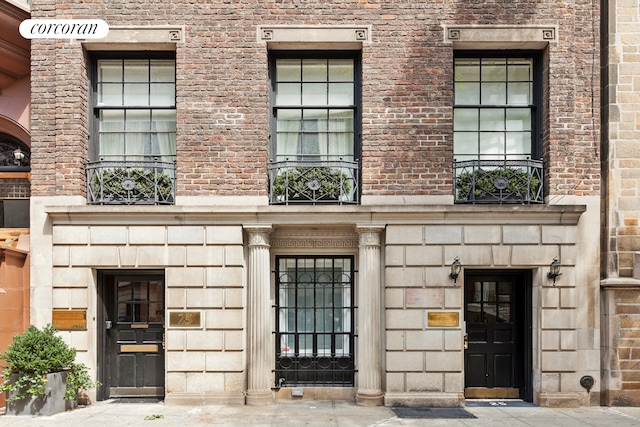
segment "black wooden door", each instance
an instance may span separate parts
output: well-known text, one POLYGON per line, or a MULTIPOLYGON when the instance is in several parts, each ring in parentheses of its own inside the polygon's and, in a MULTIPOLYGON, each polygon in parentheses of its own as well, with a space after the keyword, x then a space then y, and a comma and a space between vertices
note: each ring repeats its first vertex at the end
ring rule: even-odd
POLYGON ((524 297, 527 283, 524 273, 498 273, 474 274, 465 274, 465 315, 468 344, 465 354, 465 393, 466 397, 509 398, 525 398, 524 364, 524 351, 527 332, 524 323, 526 310, 524 297))
POLYGON ((164 397, 164 278, 160 275, 114 275, 105 278, 104 293, 106 300, 104 325, 105 349, 105 380, 104 397, 164 397))

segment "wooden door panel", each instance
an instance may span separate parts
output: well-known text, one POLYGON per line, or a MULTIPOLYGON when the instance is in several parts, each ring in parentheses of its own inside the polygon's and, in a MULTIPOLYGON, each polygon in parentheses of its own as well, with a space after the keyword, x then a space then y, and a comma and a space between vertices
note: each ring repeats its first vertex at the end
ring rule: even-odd
POLYGON ((107 319, 111 325, 106 334, 106 351, 109 362, 108 374, 109 388, 109 397, 162 396, 164 392, 164 351, 163 347, 164 327, 164 279, 160 276, 126 275, 114 275, 111 287, 106 291, 112 293, 106 308, 109 314, 107 319))
POLYGON ((465 352, 465 388, 475 397, 483 397, 482 388, 493 389, 483 395, 490 397, 513 395, 513 390, 523 387, 522 373, 516 367, 522 365, 523 352, 520 344, 524 330, 519 320, 525 316, 518 316, 517 310, 524 310, 523 302, 520 297, 524 292, 516 288, 525 284, 518 281, 517 274, 494 272, 481 274, 468 274, 465 278, 465 318, 467 330, 468 348, 465 352))

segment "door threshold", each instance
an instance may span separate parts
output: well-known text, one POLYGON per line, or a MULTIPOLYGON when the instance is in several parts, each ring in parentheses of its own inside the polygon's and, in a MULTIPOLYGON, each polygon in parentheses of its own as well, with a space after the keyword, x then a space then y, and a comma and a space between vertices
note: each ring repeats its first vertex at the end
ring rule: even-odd
POLYGON ((470 407, 537 407, 534 403, 525 401, 521 399, 465 399, 465 406, 470 407))
POLYGON ((464 388, 464 393, 465 399, 520 399, 520 389, 516 388, 490 388, 474 387, 464 388))

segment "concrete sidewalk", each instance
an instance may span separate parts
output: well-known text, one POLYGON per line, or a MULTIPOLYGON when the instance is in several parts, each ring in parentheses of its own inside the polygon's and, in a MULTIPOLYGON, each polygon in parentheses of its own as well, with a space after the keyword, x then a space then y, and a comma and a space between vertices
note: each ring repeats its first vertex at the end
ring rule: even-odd
POLYGON ((554 409, 523 405, 502 406, 498 404, 472 405, 462 408, 475 418, 442 419, 421 419, 400 418, 390 407, 364 407, 342 401, 294 401, 278 402, 268 407, 234 406, 166 406, 162 403, 121 403, 107 401, 48 417, 0 416, 0 426, 22 427, 27 426, 62 426, 66 427, 85 426, 103 426, 107 427, 122 426, 195 426, 214 425, 247 426, 383 426, 427 425, 455 427, 462 426, 545 426, 573 427, 578 426, 640 426, 640 408, 589 407, 568 409, 554 409))

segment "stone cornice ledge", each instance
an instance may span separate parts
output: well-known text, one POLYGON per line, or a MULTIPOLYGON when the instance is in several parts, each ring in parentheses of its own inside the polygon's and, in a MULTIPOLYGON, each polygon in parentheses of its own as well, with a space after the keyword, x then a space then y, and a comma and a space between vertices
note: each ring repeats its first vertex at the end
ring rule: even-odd
POLYGON ((615 278, 610 278, 604 279, 600 281, 600 288, 616 288, 620 289, 629 288, 640 288, 640 279, 637 279, 629 277, 619 277, 615 278))
POLYGON ((44 209, 54 224, 121 224, 125 222, 131 224, 226 224, 261 223, 301 225, 308 224, 405 224, 409 223, 424 224, 453 224, 457 223, 476 224, 525 224, 576 225, 582 213, 586 211, 586 205, 412 205, 356 206, 347 205, 317 206, 302 205, 294 206, 262 206, 248 205, 246 206, 49 206, 44 209))

